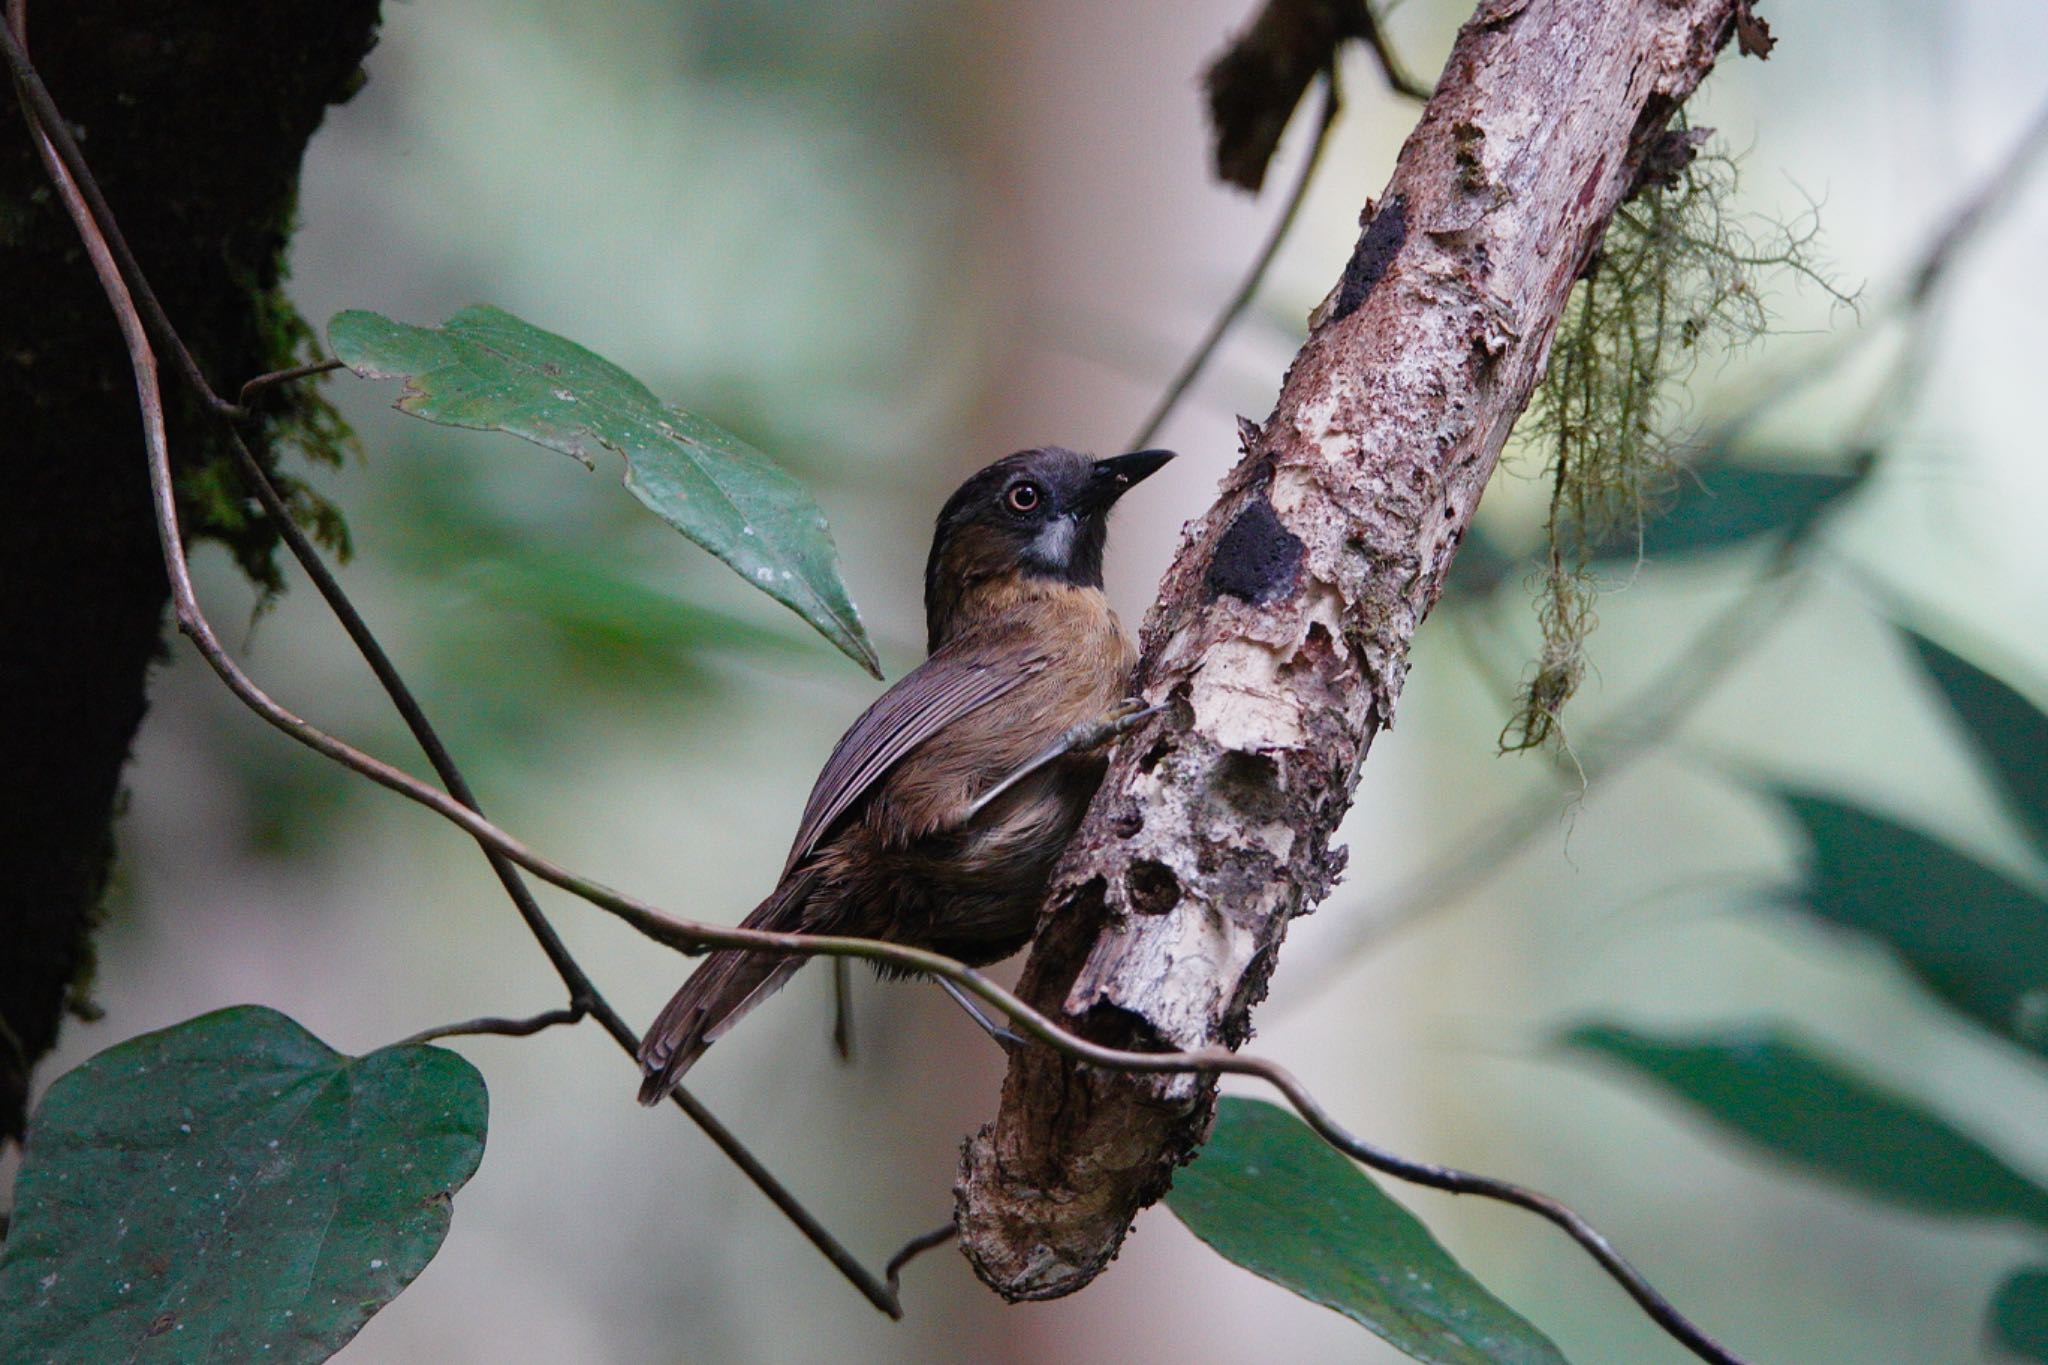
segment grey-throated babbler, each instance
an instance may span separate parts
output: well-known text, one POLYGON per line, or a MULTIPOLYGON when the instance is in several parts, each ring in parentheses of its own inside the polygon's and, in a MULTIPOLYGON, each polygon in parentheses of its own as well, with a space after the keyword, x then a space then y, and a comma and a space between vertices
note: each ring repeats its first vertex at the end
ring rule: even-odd
MULTIPOLYGON (((922 947, 980 966, 1016 952, 1030 939, 1048 878, 1105 771, 1096 748, 1138 709, 1124 698, 1136 654, 1101 590, 1107 515, 1120 496, 1171 458, 1171 451, 1146 451, 1100 460, 1052 446, 1007 456, 967 479, 940 512, 924 579, 929 658, 876 701, 838 742, 812 790, 778 885, 742 922, 753 929, 872 937, 922 947)), ((643 1103, 658 1103, 712 1042, 789 977, 804 959, 735 950, 710 953, 649 1028, 640 1047, 643 1103)))

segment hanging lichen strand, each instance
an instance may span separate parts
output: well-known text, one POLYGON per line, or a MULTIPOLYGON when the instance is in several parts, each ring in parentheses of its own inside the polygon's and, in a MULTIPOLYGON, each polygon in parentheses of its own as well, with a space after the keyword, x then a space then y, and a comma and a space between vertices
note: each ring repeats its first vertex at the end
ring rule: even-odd
POLYGON ((1848 299, 1825 280, 1812 255, 1818 222, 1810 212, 1794 225, 1754 224, 1724 212, 1736 182, 1736 161, 1722 153, 1694 154, 1711 129, 1687 129, 1680 118, 1649 155, 1635 196, 1618 210, 1567 306, 1544 375, 1517 432, 1525 448, 1546 454, 1552 489, 1546 526, 1548 549, 1536 607, 1543 642, 1517 712, 1500 735, 1503 750, 1522 750, 1564 737, 1559 715, 1576 691, 1587 668, 1586 640, 1597 621, 1594 557, 1640 540, 1643 525, 1673 493, 1685 457, 1686 380, 1705 354, 1740 346, 1765 332, 1770 318, 1758 281, 1767 270, 1787 270, 1845 303, 1848 299))

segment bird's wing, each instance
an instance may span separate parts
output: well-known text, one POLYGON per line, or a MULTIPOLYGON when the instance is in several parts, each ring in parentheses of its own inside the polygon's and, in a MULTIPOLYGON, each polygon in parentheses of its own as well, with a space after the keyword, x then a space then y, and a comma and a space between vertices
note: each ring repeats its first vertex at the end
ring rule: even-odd
POLYGON ((966 657, 965 651, 942 649, 890 688, 848 730, 829 757, 811 793, 785 869, 785 875, 813 850, 832 825, 871 789, 892 765, 951 723, 1012 690, 1049 665, 1049 656, 1029 653, 998 660, 966 657))

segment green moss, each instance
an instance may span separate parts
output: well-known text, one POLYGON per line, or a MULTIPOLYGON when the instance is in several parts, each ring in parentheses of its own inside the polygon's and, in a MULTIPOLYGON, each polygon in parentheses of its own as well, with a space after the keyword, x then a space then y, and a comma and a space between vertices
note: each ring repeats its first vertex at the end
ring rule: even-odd
POLYGON ((1597 548, 1635 537, 1673 492, 1682 469, 1680 444, 1686 381, 1704 355, 1745 344, 1766 332, 1770 319, 1759 284, 1763 275, 1782 270, 1816 283, 1838 300, 1848 301, 1825 280, 1813 256, 1818 225, 1811 215, 1794 227, 1746 222, 1725 211, 1737 180, 1735 159, 1718 151, 1692 156, 1705 130, 1686 130, 1681 116, 1658 142, 1665 161, 1618 210, 1565 309, 1541 384, 1518 428, 1518 436, 1545 455, 1551 491, 1546 527, 1548 550, 1536 608, 1543 642, 1515 714, 1499 738, 1503 750, 1522 750, 1564 739, 1560 716, 1584 677, 1598 591, 1591 565, 1597 548))
MULTIPOLYGON (((278 455, 289 450, 311 465, 337 467, 361 448, 353 431, 320 389, 327 376, 315 376, 270 388, 255 400, 256 416, 248 430, 253 448, 296 522, 318 542, 346 561, 352 549, 341 510, 300 476, 283 471, 278 455)), ((274 556, 278 537, 255 498, 229 445, 215 438, 206 442, 204 458, 182 467, 177 483, 189 536, 222 542, 267 599, 283 588, 274 556)), ((278 255, 258 279, 241 272, 237 283, 250 300, 260 373, 282 371, 324 358, 317 334, 287 296, 283 243, 291 237, 293 215, 287 214, 278 234, 278 255)), ((227 399, 237 396, 222 377, 214 378, 227 399)))
MULTIPOLYGON (((296 381, 271 390, 259 400, 267 438, 273 449, 290 449, 310 464, 340 467, 351 454, 361 454, 358 438, 322 390, 330 376, 322 375, 296 381)), ((258 295, 258 314, 264 342, 266 371, 278 371, 325 359, 317 333, 285 295, 281 265, 278 284, 258 295)), ((294 519, 318 541, 344 560, 352 553, 346 525, 339 508, 300 479, 285 475, 276 480, 294 519)))

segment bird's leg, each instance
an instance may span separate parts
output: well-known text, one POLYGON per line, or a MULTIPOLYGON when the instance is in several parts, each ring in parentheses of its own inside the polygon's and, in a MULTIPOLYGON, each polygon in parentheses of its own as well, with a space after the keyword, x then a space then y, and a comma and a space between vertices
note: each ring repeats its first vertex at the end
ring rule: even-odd
POLYGON ((993 1021, 983 1011, 967 994, 951 981, 935 976, 936 983, 995 1041, 1007 1049, 1027 1045, 1030 1040, 993 1021))
POLYGON ((967 810, 965 819, 971 819, 1018 783, 1070 753, 1091 751, 1126 735, 1138 725, 1164 710, 1164 703, 1148 704, 1137 698, 1127 698, 1096 719, 1072 726, 1019 767, 1009 773, 974 800, 967 810))
POLYGON ((833 1046, 842 1064, 852 1062, 854 1046, 854 1027, 852 1011, 850 960, 844 957, 836 957, 832 959, 834 1000, 833 1046))

